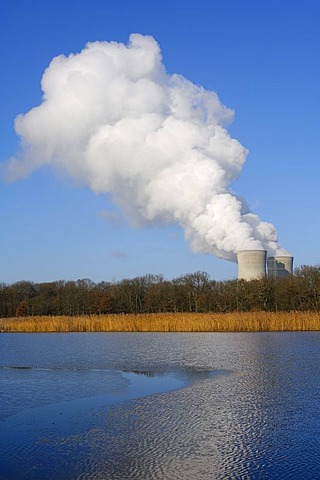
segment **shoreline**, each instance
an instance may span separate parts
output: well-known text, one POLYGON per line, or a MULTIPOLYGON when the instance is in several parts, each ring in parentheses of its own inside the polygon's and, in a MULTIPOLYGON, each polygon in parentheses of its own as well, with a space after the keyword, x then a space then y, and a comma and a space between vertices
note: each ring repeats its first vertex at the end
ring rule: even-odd
POLYGON ((320 312, 301 312, 297 311, 287 312, 261 312, 206 313, 173 313, 129 314, 91 315, 67 316, 36 316, 5 318, 0 318, 0 333, 26 333, 77 332, 181 332, 250 332, 293 331, 320 331, 320 312))

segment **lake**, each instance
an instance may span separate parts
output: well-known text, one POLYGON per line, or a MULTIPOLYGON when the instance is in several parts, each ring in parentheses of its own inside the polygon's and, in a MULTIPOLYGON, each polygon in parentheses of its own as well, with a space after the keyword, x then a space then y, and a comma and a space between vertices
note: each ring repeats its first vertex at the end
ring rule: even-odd
POLYGON ((320 332, 266 333, 113 333, 0 334, 0 479, 67 479, 290 479, 320 479, 320 332))

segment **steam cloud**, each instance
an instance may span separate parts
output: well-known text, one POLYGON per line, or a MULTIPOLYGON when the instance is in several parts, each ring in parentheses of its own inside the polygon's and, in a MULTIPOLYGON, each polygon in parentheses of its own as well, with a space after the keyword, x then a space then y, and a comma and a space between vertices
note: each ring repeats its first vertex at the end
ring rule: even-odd
POLYGON ((55 57, 42 77, 43 102, 15 120, 15 130, 22 140, 22 149, 19 155, 9 160, 6 166, 6 175, 9 180, 15 180, 44 165, 58 168, 98 193, 110 194, 114 203, 122 209, 133 223, 178 222, 184 229, 186 238, 195 252, 209 253, 231 260, 236 260, 236 251, 248 249, 265 249, 271 255, 287 253, 278 244, 276 230, 272 224, 261 221, 257 215, 250 213, 245 203, 231 192, 229 186, 240 173, 248 151, 237 141, 230 137, 225 127, 233 118, 233 112, 221 104, 216 94, 195 85, 180 75, 168 75, 162 63, 160 48, 152 37, 132 34, 128 45, 112 42, 89 42, 81 53, 55 57))

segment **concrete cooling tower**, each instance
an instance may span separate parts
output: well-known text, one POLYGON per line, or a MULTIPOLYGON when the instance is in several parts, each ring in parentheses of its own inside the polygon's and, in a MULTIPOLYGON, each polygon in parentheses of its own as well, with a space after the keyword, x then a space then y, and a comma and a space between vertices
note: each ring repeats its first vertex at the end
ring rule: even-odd
POLYGON ((269 257, 267 261, 268 276, 273 277, 285 277, 291 275, 293 272, 293 257, 291 256, 278 256, 274 257, 269 257))
POLYGON ((266 273, 266 262, 267 252, 264 250, 245 250, 243 251, 239 251, 237 255, 238 261, 238 279, 249 280, 265 277, 266 273))
POLYGON ((247 281, 260 278, 264 278, 266 275, 266 267, 267 265, 268 276, 281 278, 289 276, 293 273, 293 256, 281 256, 269 257, 267 260, 267 252, 264 250, 245 250, 243 251, 239 251, 237 255, 238 261, 238 279, 248 280, 247 281))

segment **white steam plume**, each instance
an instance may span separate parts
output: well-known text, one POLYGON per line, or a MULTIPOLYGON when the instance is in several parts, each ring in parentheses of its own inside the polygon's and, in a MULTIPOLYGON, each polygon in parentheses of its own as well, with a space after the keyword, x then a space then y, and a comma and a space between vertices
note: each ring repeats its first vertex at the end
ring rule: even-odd
POLYGON ((286 254, 277 241, 277 232, 272 224, 262 222, 258 216, 249 212, 245 204, 230 191, 229 186, 239 175, 248 151, 236 140, 231 138, 224 127, 233 117, 233 112, 221 104, 216 94, 193 84, 180 75, 169 75, 162 64, 160 48, 152 37, 132 34, 128 45, 112 42, 90 42, 81 53, 55 57, 42 77, 43 100, 41 104, 15 120, 16 133, 22 138, 23 149, 20 155, 9 160, 6 166, 6 178, 13 180, 45 165, 61 169, 96 192, 110 194, 114 202, 123 209, 129 219, 134 222, 178 222, 184 229, 186 238, 195 252, 206 252, 231 260, 236 260, 236 251, 248 249, 265 249, 270 254, 286 254))

